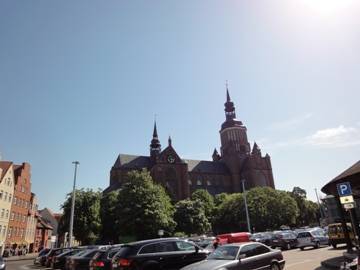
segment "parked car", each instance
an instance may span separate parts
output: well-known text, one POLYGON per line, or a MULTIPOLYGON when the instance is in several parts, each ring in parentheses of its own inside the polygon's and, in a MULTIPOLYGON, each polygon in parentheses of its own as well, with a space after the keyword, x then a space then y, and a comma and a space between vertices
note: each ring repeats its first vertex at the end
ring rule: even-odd
POLYGON ((112 259, 116 253, 120 250, 123 245, 116 245, 111 247, 106 250, 99 250, 93 257, 90 261, 89 264, 90 270, 109 270, 111 269, 112 259))
POLYGON ((217 234, 216 239, 219 239, 219 244, 236 243, 245 242, 249 242, 251 234, 247 232, 238 232, 234 233, 231 233, 218 235, 217 234))
MULTIPOLYGON (((334 223, 328 225, 328 230, 329 244, 333 246, 333 248, 336 248, 338 244, 345 244, 346 242, 344 231, 341 223, 334 223)), ((348 228, 350 238, 353 243, 355 243, 355 239, 351 224, 352 223, 347 223, 347 230, 348 228)))
POLYGON ((89 263, 90 261, 93 257, 99 250, 98 248, 96 249, 88 249, 85 251, 81 253, 76 254, 67 258, 68 265, 65 264, 65 268, 66 266, 68 270, 89 270, 90 266, 89 263))
POLYGON ((4 258, 0 256, 0 270, 5 270, 6 268, 6 263, 4 259, 2 259, 4 258))
POLYGON ((38 256, 34 259, 34 265, 39 265, 37 264, 43 265, 45 264, 46 258, 47 253, 49 253, 50 249, 46 248, 44 249, 43 249, 39 252, 38 256))
POLYGON ((58 255, 66 251, 71 250, 70 248, 53 248, 47 253, 45 257, 45 261, 41 264, 43 266, 50 267, 52 262, 53 257, 58 255))
POLYGON ((291 232, 277 232, 271 242, 271 247, 274 248, 279 247, 284 250, 289 250, 289 249, 297 247, 297 237, 295 233, 291 232))
POLYGON ((272 241, 275 237, 275 235, 273 233, 269 232, 262 232, 260 233, 255 233, 251 235, 250 240, 253 241, 262 243, 268 246, 271 246, 272 241))
POLYGON ((264 269, 279 270, 284 268, 285 262, 281 251, 272 249, 261 243, 249 242, 245 243, 236 243, 219 246, 214 252, 209 255, 207 259, 187 266, 180 270, 228 270, 243 270, 264 269))
POLYGON ((159 239, 145 240, 124 245, 112 259, 112 270, 155 270, 159 269, 174 270, 179 269, 189 264, 205 259, 209 253, 208 251, 202 249, 190 241, 183 240, 176 238, 161 238, 159 239))
POLYGON ((60 254, 53 257, 51 264, 51 268, 56 269, 61 269, 65 270, 65 266, 66 260, 67 257, 80 254, 80 252, 84 252, 87 250, 79 249, 71 249, 73 250, 68 250, 60 254))
POLYGON ((310 231, 300 232, 297 237, 298 245, 298 246, 302 251, 306 247, 311 246, 315 248, 319 248, 322 245, 328 245, 329 243, 329 239, 322 231, 316 230, 312 230, 310 231))

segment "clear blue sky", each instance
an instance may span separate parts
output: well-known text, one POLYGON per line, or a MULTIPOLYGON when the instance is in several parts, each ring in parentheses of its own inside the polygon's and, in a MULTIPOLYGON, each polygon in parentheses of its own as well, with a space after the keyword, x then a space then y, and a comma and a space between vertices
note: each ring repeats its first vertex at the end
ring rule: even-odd
POLYGON ((360 90, 360 9, 359 2, 354 0, 212 1, 135 1, 26 1, 2 0, 0 4, 0 94, 1 106, 0 152, 3 160, 31 162, 33 191, 38 195, 41 207, 49 207, 57 212, 72 186, 73 174, 72 160, 79 160, 78 186, 105 189, 109 182, 109 171, 119 153, 148 154, 154 115, 157 114, 159 136, 164 147, 171 133, 174 147, 183 158, 210 159, 214 147, 220 146, 219 129, 224 119, 225 81, 229 80, 229 89, 236 106, 238 116, 248 128, 248 139, 258 141, 263 153, 271 154, 276 187, 287 191, 298 185, 306 189, 310 199, 315 199, 314 188, 318 189, 360 158, 360 90))

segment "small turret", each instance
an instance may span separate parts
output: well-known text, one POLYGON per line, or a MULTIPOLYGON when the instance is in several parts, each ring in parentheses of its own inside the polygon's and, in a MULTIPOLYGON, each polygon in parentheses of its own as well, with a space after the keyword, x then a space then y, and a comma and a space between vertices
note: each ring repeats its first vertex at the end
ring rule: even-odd
POLYGON ((254 155, 262 157, 261 156, 261 151, 259 147, 255 141, 251 154, 254 155))
POLYGON ((216 148, 215 147, 213 154, 212 155, 213 161, 218 161, 222 158, 221 157, 218 152, 216 148))

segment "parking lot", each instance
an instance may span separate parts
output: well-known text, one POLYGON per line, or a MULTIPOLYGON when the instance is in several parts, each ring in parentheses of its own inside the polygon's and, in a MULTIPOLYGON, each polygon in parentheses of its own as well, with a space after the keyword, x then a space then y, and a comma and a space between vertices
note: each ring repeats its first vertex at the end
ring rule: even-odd
MULTIPOLYGON (((326 247, 317 249, 308 248, 301 252, 299 249, 294 249, 287 251, 283 251, 283 254, 286 261, 285 269, 290 270, 322 270, 321 265, 321 261, 331 258, 341 256, 346 249, 340 248, 334 249, 331 247, 326 247)), ((30 270, 38 269, 45 270, 50 270, 50 268, 46 268, 33 265, 33 260, 24 260, 20 261, 12 261, 7 262, 7 270, 30 270)))

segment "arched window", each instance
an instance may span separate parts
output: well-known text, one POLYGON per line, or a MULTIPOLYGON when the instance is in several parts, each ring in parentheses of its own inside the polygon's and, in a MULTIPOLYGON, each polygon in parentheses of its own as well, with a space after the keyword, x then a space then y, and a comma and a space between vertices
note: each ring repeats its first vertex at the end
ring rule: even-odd
POLYGON ((175 169, 171 168, 168 168, 165 172, 165 188, 169 194, 172 198, 175 198, 177 193, 177 186, 178 180, 177 182, 177 177, 175 169))

